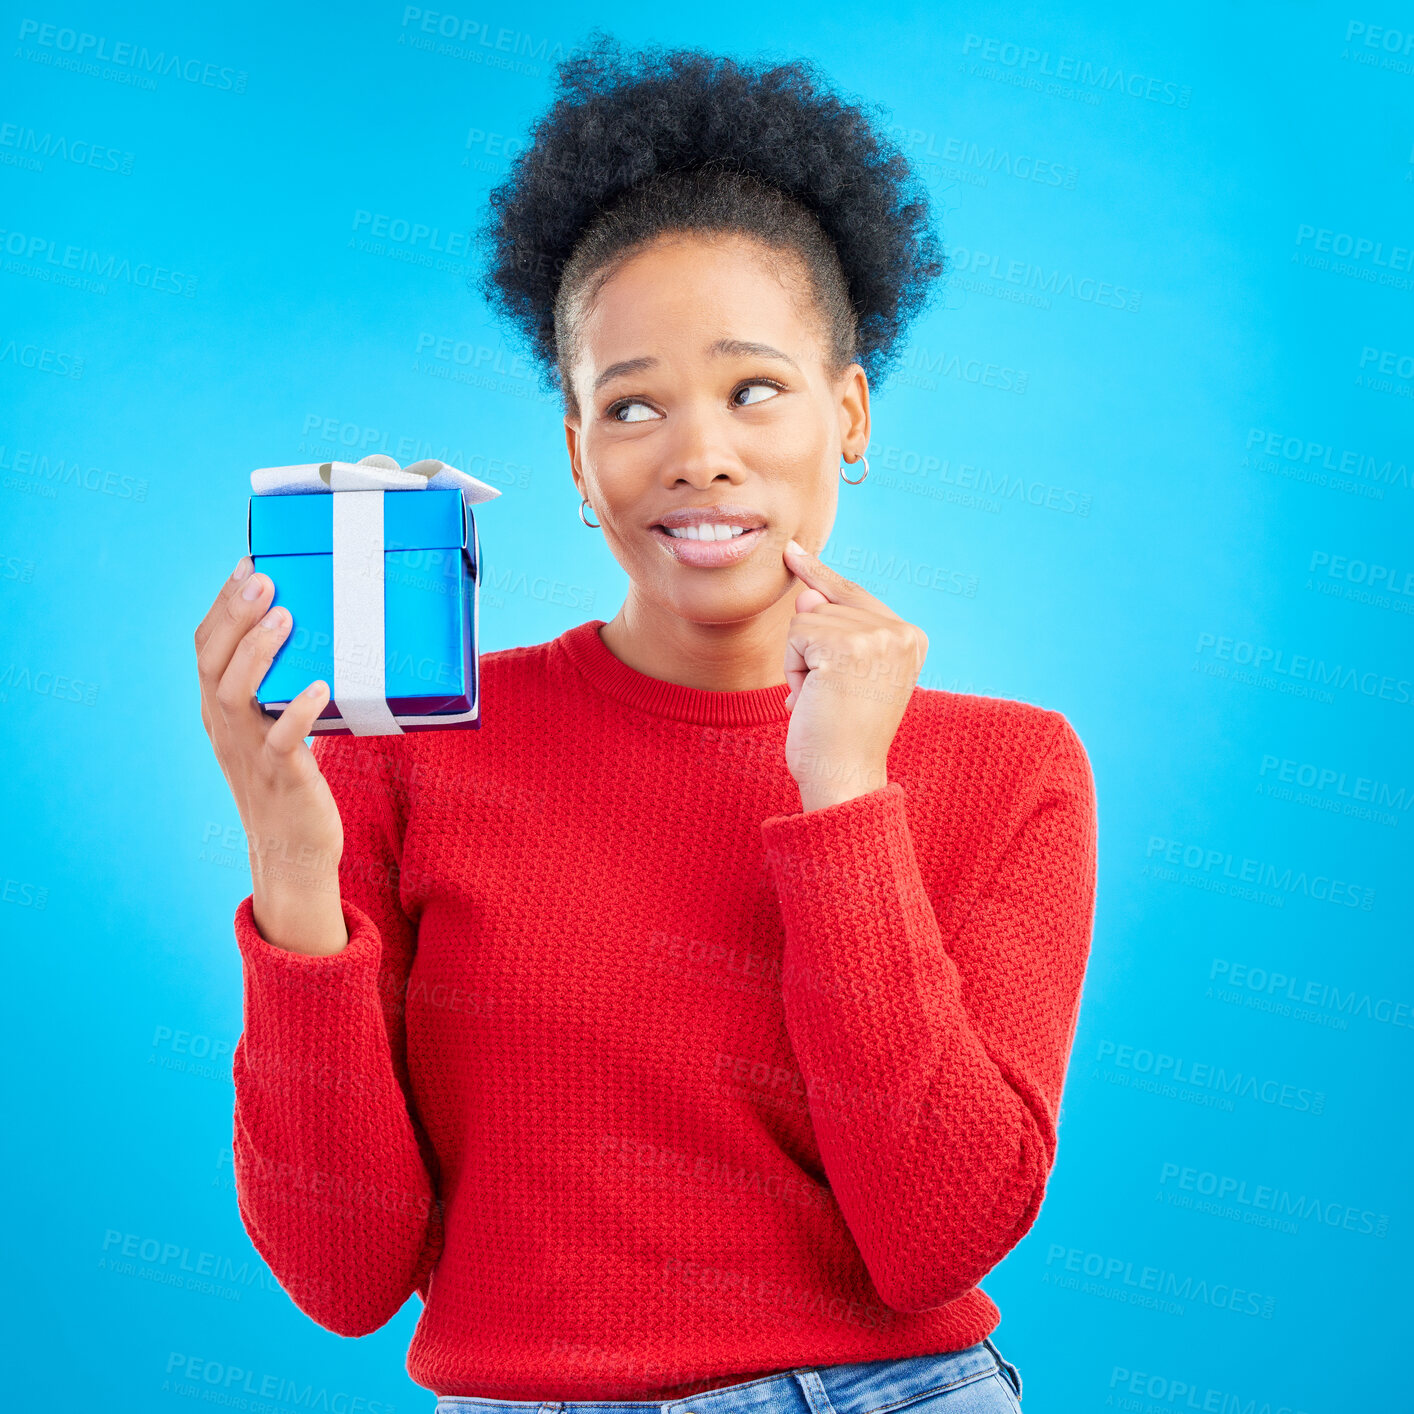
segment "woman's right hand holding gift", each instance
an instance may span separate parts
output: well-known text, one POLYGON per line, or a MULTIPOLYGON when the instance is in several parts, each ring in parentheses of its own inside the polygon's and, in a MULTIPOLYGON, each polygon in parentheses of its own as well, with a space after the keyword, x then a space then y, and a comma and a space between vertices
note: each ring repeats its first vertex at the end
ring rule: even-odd
POLYGON ((343 849, 343 828, 336 803, 305 739, 328 700, 328 684, 317 680, 297 696, 278 719, 266 715, 255 693, 292 624, 288 609, 267 610, 275 589, 267 575, 251 573, 250 557, 243 557, 194 633, 204 725, 238 808, 249 846, 254 918, 262 937, 274 945, 302 954, 329 955, 342 951, 347 941, 337 872, 343 849))

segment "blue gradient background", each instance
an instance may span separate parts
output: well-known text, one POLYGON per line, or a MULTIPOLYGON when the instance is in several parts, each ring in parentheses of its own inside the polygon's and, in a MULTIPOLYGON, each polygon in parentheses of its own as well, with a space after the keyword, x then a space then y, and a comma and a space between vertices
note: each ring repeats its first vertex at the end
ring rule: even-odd
POLYGON ((826 558, 928 631, 924 685, 1024 699, 1066 712, 1088 747, 1097 780, 1101 834, 1096 934, 1047 1202, 1032 1231, 983 1284, 1004 1312, 997 1336, 1036 1411, 1194 1407, 1339 1411, 1385 1401, 1386 1362, 1408 1335, 1409 1204, 1411 656, 1414 382, 1414 59, 1382 31, 1414 32, 1408 4, 1193 5, 1151 17, 1110 5, 778 5, 665 21, 663 6, 539 4, 456 12, 474 30, 457 53, 397 5, 245 6, 228 16, 69 2, 7 12, 0 63, 0 719, 7 750, 0 925, 6 935, 9 1150, 3 1261, 14 1277, 3 1400, 12 1409, 182 1410, 211 1399, 213 1369, 273 1375, 380 1412, 432 1407, 402 1369, 420 1301, 357 1343, 323 1332, 287 1300, 247 1241, 232 1192, 230 1055, 242 1024, 231 915, 250 884, 238 817, 201 725, 190 635, 242 550, 251 467, 372 451, 442 456, 504 490, 483 512, 482 651, 542 641, 587 618, 613 618, 627 583, 599 537, 580 526, 556 408, 457 269, 408 261, 409 243, 359 248, 358 211, 465 233, 549 95, 553 59, 602 21, 623 39, 818 60, 845 94, 878 103, 926 177, 955 266, 946 297, 913 329, 905 366, 874 394, 870 479, 846 488, 826 558), (189 297, 115 280, 87 289, 44 278, 67 245, 194 278, 189 297), (144 88, 120 63, 76 67, 64 29, 199 61, 144 88), (1092 278, 1139 296, 1123 309, 1058 291, 1038 302, 1005 274, 1032 267, 1062 288, 1092 278), (1027 49, 1110 78, 1053 92, 1027 49), (115 172, 55 155, 59 140, 113 150, 115 172), (1319 249, 1321 230, 1384 244, 1345 261, 1319 249), (960 496, 968 465, 1023 495, 960 496), (1239 660, 1261 648, 1282 656, 1251 682, 1239 660), (1336 879, 1355 907, 1311 896, 1313 879, 1336 879), (1308 675, 1315 660, 1355 678, 1323 689, 1308 675), (1365 566, 1392 569, 1401 588, 1371 592, 1365 566), (1266 873, 1261 888, 1233 890, 1245 858, 1266 873), (1215 1071, 1258 1081, 1258 1094, 1225 1092, 1215 1071), (219 1291, 188 1283, 213 1266, 219 1291))

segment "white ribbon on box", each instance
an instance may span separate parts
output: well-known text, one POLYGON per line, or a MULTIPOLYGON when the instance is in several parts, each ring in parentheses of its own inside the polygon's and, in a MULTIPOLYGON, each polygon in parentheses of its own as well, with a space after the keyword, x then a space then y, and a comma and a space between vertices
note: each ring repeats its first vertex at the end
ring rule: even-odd
POLYGON ((343 722, 354 735, 402 735, 403 728, 388 706, 385 681, 384 527, 383 495, 386 490, 458 489, 468 507, 500 496, 500 490, 438 460, 422 460, 401 469, 391 456, 374 453, 355 463, 333 462, 262 468, 250 473, 254 495, 335 493, 332 505, 333 640, 334 680, 331 693, 343 722))

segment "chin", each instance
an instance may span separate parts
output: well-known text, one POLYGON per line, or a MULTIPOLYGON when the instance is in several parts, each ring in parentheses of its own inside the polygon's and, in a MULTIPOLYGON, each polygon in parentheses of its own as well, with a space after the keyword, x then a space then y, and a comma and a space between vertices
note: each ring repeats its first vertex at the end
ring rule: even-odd
POLYGON ((781 564, 778 582, 763 583, 764 576, 759 572, 732 576, 721 572, 685 571, 683 577, 690 575, 698 583, 684 584, 678 576, 670 583, 658 582, 649 597, 680 618, 699 623, 726 624, 747 621, 773 609, 791 589, 793 578, 781 564))

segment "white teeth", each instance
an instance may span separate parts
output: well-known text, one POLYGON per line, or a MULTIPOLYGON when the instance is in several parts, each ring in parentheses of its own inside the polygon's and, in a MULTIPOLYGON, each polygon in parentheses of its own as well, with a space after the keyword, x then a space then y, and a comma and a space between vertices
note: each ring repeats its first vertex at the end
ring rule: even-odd
POLYGON ((673 537, 697 540, 723 540, 737 537, 745 533, 745 528, 738 526, 731 526, 720 523, 690 526, 679 529, 671 529, 667 532, 673 537))

